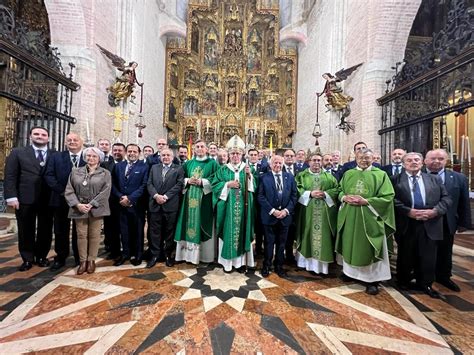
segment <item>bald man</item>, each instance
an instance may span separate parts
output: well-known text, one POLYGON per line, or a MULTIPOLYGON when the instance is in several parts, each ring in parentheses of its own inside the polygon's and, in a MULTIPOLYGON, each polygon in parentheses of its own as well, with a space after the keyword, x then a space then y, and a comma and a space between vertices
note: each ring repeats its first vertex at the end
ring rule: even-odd
MULTIPOLYGON (((49 206, 53 208, 54 228, 54 236, 55 240, 54 247, 56 255, 50 270, 55 271, 65 266, 66 260, 70 252, 70 220, 68 217, 69 207, 66 202, 64 197, 64 193, 72 168, 82 167, 86 164, 82 157, 83 139, 76 133, 71 133, 66 136, 66 151, 54 153, 48 162, 44 178, 46 182, 52 191, 49 206)), ((77 235, 75 225, 73 225, 72 240, 72 247, 76 264, 80 262, 77 249, 77 235)))

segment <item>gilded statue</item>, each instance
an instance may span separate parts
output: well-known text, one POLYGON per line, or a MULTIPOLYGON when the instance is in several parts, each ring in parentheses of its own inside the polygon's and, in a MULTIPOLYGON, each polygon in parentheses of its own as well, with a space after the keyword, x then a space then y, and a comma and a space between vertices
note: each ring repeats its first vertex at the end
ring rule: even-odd
POLYGON ((135 97, 133 94, 136 84, 142 88, 143 83, 139 83, 137 79, 135 70, 139 64, 133 61, 126 65, 126 61, 118 55, 116 55, 97 44, 102 53, 111 61, 112 65, 122 72, 121 75, 115 78, 115 82, 107 88, 109 105, 115 107, 119 105, 122 100, 126 101, 130 96, 132 104, 135 97))
POLYGON ((341 120, 349 116, 351 111, 350 108, 350 104, 353 100, 352 97, 344 93, 339 83, 343 81, 349 77, 362 63, 361 63, 346 69, 342 69, 337 72, 333 75, 329 73, 325 73, 321 76, 326 80, 325 86, 323 90, 324 95, 326 96, 327 102, 326 106, 329 110, 342 112, 341 120))

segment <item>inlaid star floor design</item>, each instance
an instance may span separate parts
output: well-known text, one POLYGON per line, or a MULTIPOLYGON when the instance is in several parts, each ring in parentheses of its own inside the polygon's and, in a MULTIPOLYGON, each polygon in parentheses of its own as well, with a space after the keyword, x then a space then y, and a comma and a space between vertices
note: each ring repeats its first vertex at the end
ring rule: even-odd
POLYGON ((369 296, 364 291, 364 286, 356 283, 345 284, 336 277, 337 269, 332 269, 330 276, 323 278, 300 270, 290 269, 286 278, 279 278, 275 273, 264 279, 258 272, 225 274, 219 266, 196 267, 183 263, 169 269, 161 263, 151 269, 129 265, 114 268, 110 261, 100 260, 96 274, 76 276, 72 269, 55 272, 35 267, 24 273, 16 272, 19 261, 15 235, 0 237, 0 258, 3 262, 0 268, 0 354, 35 352, 53 353, 133 353, 168 354, 201 353, 211 354, 248 353, 278 354, 349 353, 423 353, 438 354, 474 352, 473 310, 474 288, 472 275, 474 256, 470 239, 458 236, 455 248, 455 279, 462 288, 462 293, 454 293, 435 285, 446 296, 446 300, 435 300, 417 292, 401 293, 386 283, 378 296, 369 296))
POLYGON ((188 270, 179 270, 187 277, 177 282, 173 285, 189 288, 179 300, 185 300, 198 298, 202 298, 205 312, 207 312, 223 303, 227 304, 239 312, 244 308, 245 300, 248 299, 264 302, 268 301, 261 289, 278 286, 271 282, 262 278, 259 273, 249 272, 251 273, 226 273, 219 267, 212 266, 208 267, 188 270))

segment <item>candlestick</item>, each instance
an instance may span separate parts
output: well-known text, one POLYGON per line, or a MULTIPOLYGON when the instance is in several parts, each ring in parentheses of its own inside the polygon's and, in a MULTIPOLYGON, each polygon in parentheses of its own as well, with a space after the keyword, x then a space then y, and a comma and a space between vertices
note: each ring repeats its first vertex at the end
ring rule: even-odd
POLYGON ((451 164, 454 164, 454 149, 452 140, 452 136, 448 136, 448 145, 449 151, 451 162, 451 164))
POLYGON ((468 136, 466 136, 465 139, 466 139, 467 149, 467 154, 468 164, 472 163, 471 162, 471 157, 470 144, 468 136))
POLYGON ((464 139, 464 135, 462 135, 461 138, 461 147, 460 158, 460 162, 462 165, 464 161, 465 145, 464 147, 465 142, 464 139))

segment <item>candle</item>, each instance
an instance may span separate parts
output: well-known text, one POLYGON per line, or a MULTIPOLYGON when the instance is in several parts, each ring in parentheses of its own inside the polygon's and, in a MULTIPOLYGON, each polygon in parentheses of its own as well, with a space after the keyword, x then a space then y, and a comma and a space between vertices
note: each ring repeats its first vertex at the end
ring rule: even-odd
POLYGON ((452 136, 448 136, 448 145, 450 156, 451 164, 454 164, 454 152, 452 140, 452 136))
POLYGON ((468 164, 472 163, 471 162, 471 159, 470 144, 468 136, 466 136, 465 139, 466 139, 467 149, 467 156, 468 164))
POLYGON ((464 135, 462 135, 461 140, 461 144, 460 159, 460 163, 463 164, 464 160, 464 152, 465 148, 464 146, 465 142, 464 139, 464 135))

